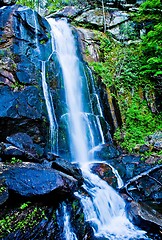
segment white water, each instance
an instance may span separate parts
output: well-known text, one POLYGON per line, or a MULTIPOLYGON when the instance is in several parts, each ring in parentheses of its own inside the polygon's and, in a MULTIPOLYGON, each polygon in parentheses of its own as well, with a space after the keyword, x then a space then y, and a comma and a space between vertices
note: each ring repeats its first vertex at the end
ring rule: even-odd
POLYGON ((63 208, 63 220, 64 224, 63 233, 66 240, 77 240, 77 236, 76 235, 72 230, 70 222, 70 218, 68 213, 66 205, 64 205, 63 208))
POLYGON ((102 143, 103 139, 101 128, 93 123, 88 123, 89 133, 90 134, 89 138, 86 137, 87 133, 82 115, 87 116, 86 112, 83 115, 83 108, 82 104, 84 99, 82 95, 82 78, 79 67, 79 60, 76 53, 75 41, 68 23, 64 20, 55 21, 54 19, 48 20, 51 25, 52 31, 55 41, 55 46, 57 54, 63 73, 65 91, 67 104, 69 108, 70 121, 69 122, 69 133, 71 137, 71 151, 73 154, 73 159, 80 164, 85 181, 84 188, 88 194, 84 196, 78 193, 74 194, 80 199, 83 206, 85 220, 91 223, 96 237, 101 237, 112 240, 137 239, 146 239, 144 235, 146 232, 136 229, 126 216, 125 209, 125 203, 121 197, 104 181, 100 179, 97 175, 91 173, 88 167, 86 167, 89 160, 88 155, 89 147, 87 138, 93 143, 90 145, 95 145, 95 139, 92 135, 94 131, 91 126, 100 128, 99 129, 98 133, 102 143))
POLYGON ((62 20, 56 21, 53 19, 48 19, 48 20, 52 27, 52 33, 54 37, 55 41, 57 55, 62 69, 63 74, 65 91, 67 104, 69 106, 70 120, 69 124, 70 124, 70 134, 72 144, 71 145, 71 152, 75 151, 74 152, 75 160, 79 161, 87 161, 88 157, 87 141, 84 129, 84 124, 82 123, 81 112, 83 111, 81 91, 80 91, 82 82, 79 70, 78 61, 76 54, 75 44, 73 36, 69 27, 66 21, 62 20))
POLYGON ((57 145, 56 141, 57 137, 57 122, 56 117, 54 112, 54 108, 52 98, 50 92, 48 90, 48 86, 46 80, 46 62, 44 61, 42 61, 42 84, 43 92, 46 104, 48 116, 49 117, 50 129, 50 140, 51 152, 56 153, 57 153, 57 145))
POLYGON ((86 191, 89 195, 81 195, 78 193, 74 193, 80 199, 83 206, 85 220, 91 223, 96 237, 102 237, 111 240, 125 240, 132 239, 130 240, 139 239, 148 239, 144 237, 145 232, 144 231, 136 229, 132 223, 127 219, 125 211, 125 203, 121 197, 104 181, 97 176, 86 170, 83 173, 83 175, 86 180, 84 186, 83 186, 86 191))

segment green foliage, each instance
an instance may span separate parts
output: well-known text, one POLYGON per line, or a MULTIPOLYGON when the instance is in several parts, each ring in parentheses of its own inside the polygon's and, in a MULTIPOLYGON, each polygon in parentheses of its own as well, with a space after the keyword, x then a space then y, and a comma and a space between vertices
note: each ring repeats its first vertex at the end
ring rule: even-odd
POLYGON ((31 202, 27 201, 29 202, 23 203, 20 207, 20 209, 23 210, 28 207, 31 202))
POLYGON ((128 101, 127 106, 123 112, 124 116, 124 124, 121 129, 117 130, 114 136, 117 142, 120 143, 121 147, 122 147, 130 152, 132 152, 134 148, 137 144, 141 145, 145 144, 146 138, 148 136, 161 129, 162 129, 162 125, 161 118, 162 116, 154 116, 148 108, 147 103, 136 94, 132 99, 130 103, 128 101))
POLYGON ((19 159, 15 157, 12 157, 11 160, 10 164, 11 162, 11 164, 22 163, 22 160, 19 159))
POLYGON ((12 210, 10 214, 9 213, 4 215, 3 218, 1 215, 0 224, 0 238, 2 238, 12 232, 16 232, 17 230, 24 231, 27 229, 31 229, 37 225, 40 221, 40 220, 44 219, 46 220, 45 210, 43 208, 35 206, 28 206, 32 204, 29 202, 28 202, 21 204, 21 205, 18 209, 12 210))
MULTIPOLYGON (((90 63, 94 70, 101 79, 106 84, 107 88, 115 87, 116 93, 111 94, 117 99, 119 104, 120 110, 122 117, 123 124, 122 128, 117 130, 114 136, 115 140, 125 149, 131 153, 137 144, 141 145, 145 144, 145 138, 149 135, 162 128, 162 124, 160 120, 160 116, 157 116, 152 113, 148 107, 148 103, 144 100, 143 91, 150 92, 154 90, 154 83, 141 72, 141 67, 143 63, 143 49, 141 48, 141 44, 133 44, 128 46, 126 45, 124 46, 118 43, 112 41, 111 37, 107 36, 103 34, 97 34, 97 38, 99 39, 100 43, 100 62, 96 62, 90 63)), ((154 64, 151 61, 156 61, 159 65, 159 60, 150 58, 150 64, 154 64)))
POLYGON ((4 186, 0 186, 0 194, 3 193, 6 189, 6 187, 4 186))
POLYGON ((16 91, 19 90, 23 89, 25 86, 24 84, 17 81, 15 82, 11 85, 11 88, 16 91))
POLYGON ((100 62, 96 62, 90 63, 90 64, 98 75, 102 78, 104 83, 108 86, 110 87, 114 85, 116 86, 117 90, 119 90, 124 87, 126 89, 132 91, 132 89, 136 89, 140 86, 143 85, 142 86, 146 87, 146 83, 139 70, 142 63, 142 53, 140 47, 137 45, 124 46, 113 41, 112 41, 111 37, 107 36, 103 34, 97 34, 97 36, 100 41, 100 62))
POLYGON ((24 5, 30 8, 35 9, 38 4, 39 4, 39 0, 18 0, 17 3, 17 4, 24 5))
POLYGON ((141 70, 142 70, 143 75, 150 76, 154 78, 162 76, 162 37, 161 39, 162 33, 162 19, 161 15, 162 11, 162 5, 160 0, 147 0, 140 6, 139 11, 136 15, 135 18, 138 22, 142 22, 145 25, 146 29, 146 35, 143 36, 141 44, 141 49, 143 53, 143 61, 141 70))

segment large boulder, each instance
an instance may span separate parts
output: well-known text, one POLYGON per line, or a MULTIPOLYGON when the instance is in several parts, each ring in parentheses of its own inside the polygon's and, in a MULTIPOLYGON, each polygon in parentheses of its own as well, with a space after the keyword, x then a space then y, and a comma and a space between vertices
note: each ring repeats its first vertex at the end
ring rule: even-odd
POLYGON ((47 158, 48 160, 52 161, 52 163, 51 167, 55 169, 71 176, 78 180, 81 185, 83 183, 83 179, 81 170, 75 165, 64 159, 57 157, 59 156, 55 157, 56 156, 51 153, 48 153, 47 158))
POLYGON ((130 220, 140 227, 142 226, 144 230, 145 230, 149 233, 150 231, 152 239, 154 239, 154 235, 155 237, 156 235, 157 239, 160 239, 162 224, 162 214, 161 214, 155 209, 151 206, 151 207, 144 203, 138 203, 134 201, 132 201, 128 204, 127 208, 127 212, 130 220))
POLYGON ((22 196, 29 197, 37 196, 47 194, 51 192, 59 190, 59 194, 61 195, 73 192, 77 187, 77 180, 70 176, 53 169, 49 168, 45 168, 38 164, 23 163, 12 166, 9 166, 8 168, 4 170, 4 165, 2 164, 0 165, 1 173, 1 179, 4 179, 5 183, 9 190, 22 196))

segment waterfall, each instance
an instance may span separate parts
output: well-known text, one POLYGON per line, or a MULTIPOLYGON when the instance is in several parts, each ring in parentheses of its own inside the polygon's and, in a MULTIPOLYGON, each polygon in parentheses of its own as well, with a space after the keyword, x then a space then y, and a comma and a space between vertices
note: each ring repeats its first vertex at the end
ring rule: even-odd
MULTIPOLYGON (((88 221, 91 225, 94 231, 95 237, 112 240, 137 239, 148 239, 145 235, 144 231, 138 229, 130 222, 126 216, 124 200, 104 181, 90 171, 88 164, 90 160, 88 152, 93 148, 103 143, 104 142, 103 131, 98 117, 103 117, 99 100, 97 95, 98 115, 94 115, 94 112, 91 106, 91 99, 85 72, 84 72, 82 59, 78 58, 74 37, 70 28, 66 20, 62 19, 57 21, 53 19, 49 19, 53 35, 55 48, 62 72, 65 95, 68 112, 68 125, 70 148, 72 155, 72 159, 80 164, 84 179, 84 183, 83 187, 87 194, 84 195, 77 192, 76 191, 75 196, 80 199, 84 212, 85 221, 88 221)), ((118 183, 120 187, 122 183, 119 178, 118 183)), ((91 94, 96 95, 94 91, 91 94)), ((92 86, 93 91, 94 86, 92 86)))
POLYGON ((63 232, 66 240, 77 240, 76 234, 73 232, 71 227, 69 213, 68 213, 66 205, 64 205, 63 208, 63 217, 64 227, 63 232))
POLYGON ((53 153, 57 153, 57 131, 58 127, 57 126, 57 122, 55 114, 54 109, 52 98, 49 90, 48 87, 46 80, 46 62, 44 61, 42 61, 42 84, 43 92, 45 100, 47 111, 49 119, 50 129, 50 143, 51 149, 49 150, 53 153))
POLYGON ((65 21, 61 20, 57 22, 53 18, 48 20, 52 27, 52 32, 55 40, 56 48, 57 55, 61 66, 63 75, 65 92, 66 96, 66 101, 69 108, 69 114, 70 112, 69 121, 69 126, 70 124, 69 132, 71 144, 70 147, 72 152, 74 151, 75 160, 80 162, 81 161, 87 161, 88 157, 87 141, 83 122, 81 116, 82 111, 83 113, 82 98, 80 88, 82 88, 81 83, 82 83, 78 65, 78 59, 76 55, 75 43, 70 29, 65 21), (70 64, 70 69, 68 68, 70 64))

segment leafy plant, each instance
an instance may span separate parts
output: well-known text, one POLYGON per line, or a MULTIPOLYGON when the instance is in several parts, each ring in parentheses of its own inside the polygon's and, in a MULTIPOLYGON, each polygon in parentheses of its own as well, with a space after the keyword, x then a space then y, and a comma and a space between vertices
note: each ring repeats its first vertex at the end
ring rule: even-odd
POLYGON ((162 31, 162 25, 161 18, 162 4, 160 0, 147 0, 140 6, 139 11, 135 16, 135 20, 142 23, 144 26, 146 30, 146 34, 143 36, 141 44, 141 49, 143 53, 143 63, 141 69, 143 74, 149 76, 156 79, 156 77, 162 77, 162 37, 161 39, 162 31))
POLYGON ((29 202, 23 203, 20 207, 20 209, 23 210, 28 207, 31 202, 27 201, 29 202))
POLYGON ((12 157, 11 160, 10 164, 11 162, 11 164, 22 163, 22 160, 19 159, 15 157, 12 157))
POLYGON ((123 123, 122 127, 118 128, 114 136, 115 140, 127 151, 132 152, 134 148, 137 144, 141 145, 145 144, 145 138, 152 133, 161 128, 162 128, 162 124, 160 120, 160 116, 153 114, 148 107, 148 103, 144 99, 144 91, 149 92, 154 91, 154 83, 146 76, 141 71, 141 67, 143 64, 143 50, 140 44, 133 44, 128 46, 117 43, 112 41, 111 37, 105 34, 97 34, 97 38, 100 42, 100 62, 96 62, 90 63, 96 73, 102 80, 105 83, 106 87, 111 89, 111 86, 117 90, 111 94, 118 101, 123 123))

